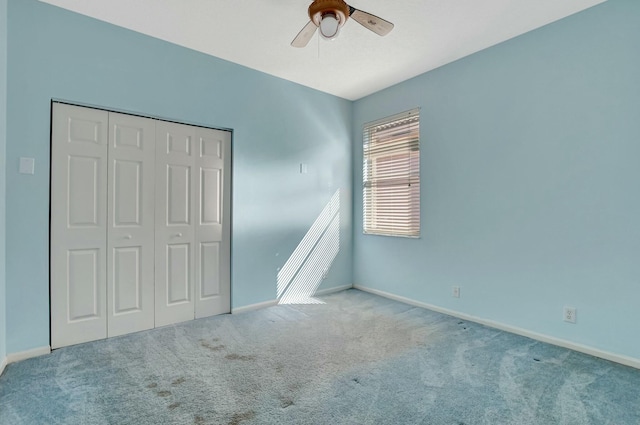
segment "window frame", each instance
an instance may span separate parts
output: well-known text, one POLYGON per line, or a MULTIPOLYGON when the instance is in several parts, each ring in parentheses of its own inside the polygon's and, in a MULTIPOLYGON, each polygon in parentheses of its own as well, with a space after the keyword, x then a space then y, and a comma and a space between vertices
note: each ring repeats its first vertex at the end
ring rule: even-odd
POLYGON ((420 108, 415 108, 407 111, 364 124, 363 129, 363 150, 362 157, 363 165, 362 188, 363 204, 363 234, 412 238, 421 238, 420 185, 420 108))

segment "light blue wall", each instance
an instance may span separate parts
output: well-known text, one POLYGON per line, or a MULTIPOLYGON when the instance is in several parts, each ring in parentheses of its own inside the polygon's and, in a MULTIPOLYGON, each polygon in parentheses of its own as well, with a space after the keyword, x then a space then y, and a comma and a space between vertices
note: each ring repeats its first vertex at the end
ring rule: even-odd
POLYGON ((352 283, 351 212, 351 102, 245 68, 32 0, 9 0, 7 191, 7 274, 7 350, 12 353, 49 345, 49 339, 49 142, 50 102, 53 98, 135 112, 203 125, 233 129, 233 187, 232 306, 236 307, 276 299, 276 267, 281 267, 337 189, 342 193, 341 249, 323 289, 352 283), (36 175, 24 175, 16 173, 20 156, 35 157, 36 175), (308 163, 308 174, 299 174, 300 162, 308 163))
POLYGON ((7 0, 0 0, 0 364, 6 356, 6 304, 5 281, 5 175, 6 163, 5 159, 6 141, 6 94, 7 46, 7 0))
POLYGON ((471 315, 626 356, 640 358, 640 121, 640 3, 636 0, 610 0, 605 3, 355 102, 354 107, 354 283, 471 315), (416 240, 362 235, 361 130, 363 123, 417 106, 421 106, 422 239, 416 240), (562 322, 562 309, 565 305, 577 307, 578 324, 573 325, 562 322), (451 287, 461 286, 461 299, 451 298, 451 287))

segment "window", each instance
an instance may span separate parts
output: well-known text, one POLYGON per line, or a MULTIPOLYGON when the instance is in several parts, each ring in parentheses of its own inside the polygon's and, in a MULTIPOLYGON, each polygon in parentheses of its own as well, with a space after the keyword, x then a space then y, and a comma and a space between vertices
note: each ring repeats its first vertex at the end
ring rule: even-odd
POLYGON ((420 177, 419 108, 366 124, 363 133, 363 229, 365 234, 413 237, 420 237, 420 177))

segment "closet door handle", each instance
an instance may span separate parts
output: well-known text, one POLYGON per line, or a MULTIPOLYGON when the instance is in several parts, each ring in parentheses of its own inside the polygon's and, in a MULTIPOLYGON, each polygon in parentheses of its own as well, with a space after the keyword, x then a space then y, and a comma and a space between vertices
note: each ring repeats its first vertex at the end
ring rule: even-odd
POLYGON ((132 239, 132 235, 128 234, 129 235, 125 235, 124 238, 125 239, 129 240, 132 239))
POLYGON ((173 236, 176 237, 182 237, 182 233, 178 232, 180 233, 177 233, 173 236))

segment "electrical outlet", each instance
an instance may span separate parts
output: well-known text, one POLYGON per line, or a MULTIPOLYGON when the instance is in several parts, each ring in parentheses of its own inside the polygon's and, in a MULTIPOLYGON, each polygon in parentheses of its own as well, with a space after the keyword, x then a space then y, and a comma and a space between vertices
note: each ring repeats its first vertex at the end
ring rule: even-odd
POLYGON ((564 321, 570 323, 576 323, 576 309, 572 307, 564 307, 564 313, 563 318, 564 316, 564 321))
POLYGON ((452 297, 459 298, 460 298, 460 287, 456 286, 453 286, 452 289, 452 297))

